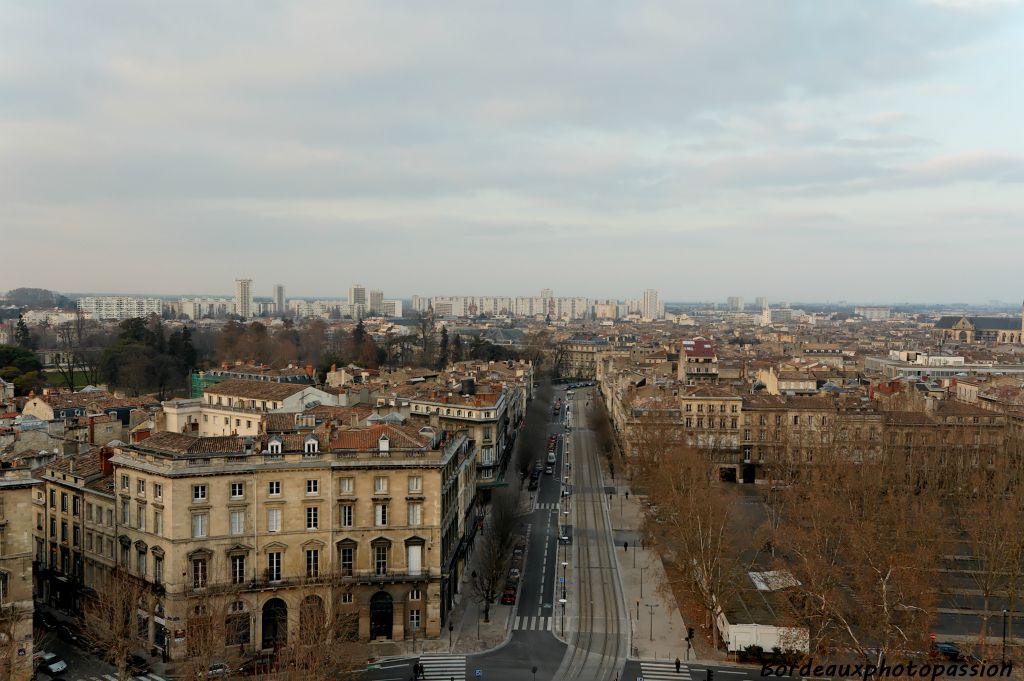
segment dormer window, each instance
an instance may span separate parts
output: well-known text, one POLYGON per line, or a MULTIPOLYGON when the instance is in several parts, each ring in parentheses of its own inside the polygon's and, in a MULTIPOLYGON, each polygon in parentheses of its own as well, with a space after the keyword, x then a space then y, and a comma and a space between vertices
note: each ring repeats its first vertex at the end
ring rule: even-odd
POLYGON ((390 447, 390 443, 389 439, 387 435, 382 435, 379 439, 378 444, 379 448, 379 452, 381 456, 387 456, 389 452, 390 447))
POLYGON ((270 454, 275 455, 280 455, 282 452, 282 442, 278 439, 273 439, 269 441, 269 446, 268 450, 270 454))
POLYGON ((304 445, 304 453, 308 455, 309 454, 314 454, 318 453, 319 442, 315 437, 310 437, 305 440, 304 445))

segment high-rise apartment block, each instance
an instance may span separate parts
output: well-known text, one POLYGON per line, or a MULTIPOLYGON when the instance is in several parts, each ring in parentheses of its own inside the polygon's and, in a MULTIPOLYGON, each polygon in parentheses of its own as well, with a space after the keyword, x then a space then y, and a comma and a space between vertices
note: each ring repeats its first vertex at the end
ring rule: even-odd
POLYGON ((381 314, 383 311, 384 294, 382 290, 370 290, 368 293, 368 310, 370 314, 381 314))
POLYGON ((253 310, 252 279, 236 279, 235 304, 235 314, 245 319, 251 318, 253 310))
POLYGON ((727 299, 727 305, 729 310, 736 311, 742 311, 744 308, 744 302, 743 297, 739 296, 729 296, 727 299))
POLYGON ((121 320, 147 317, 152 314, 162 315, 162 302, 159 298, 145 297, 113 296, 101 296, 99 297, 86 297, 78 300, 78 309, 84 314, 88 315, 97 320, 121 320))
POLYGON ((273 300, 275 313, 278 315, 283 315, 287 309, 285 305, 285 287, 281 284, 276 284, 273 289, 273 300))
POLYGON ((645 289, 643 293, 641 316, 645 319, 656 319, 661 317, 657 290, 651 289, 645 289))
POLYGON ((367 289, 362 284, 355 284, 348 289, 348 303, 351 305, 366 305, 368 301, 367 298, 367 289))

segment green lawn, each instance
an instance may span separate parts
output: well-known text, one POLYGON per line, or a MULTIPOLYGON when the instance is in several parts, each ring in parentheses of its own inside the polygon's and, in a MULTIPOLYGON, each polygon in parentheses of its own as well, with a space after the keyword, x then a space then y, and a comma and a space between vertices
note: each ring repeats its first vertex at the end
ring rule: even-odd
MULTIPOLYGON (((48 385, 54 387, 67 387, 63 376, 58 371, 47 371, 45 375, 48 385)), ((86 379, 84 373, 76 371, 74 377, 75 389, 79 389, 87 385, 86 379)))

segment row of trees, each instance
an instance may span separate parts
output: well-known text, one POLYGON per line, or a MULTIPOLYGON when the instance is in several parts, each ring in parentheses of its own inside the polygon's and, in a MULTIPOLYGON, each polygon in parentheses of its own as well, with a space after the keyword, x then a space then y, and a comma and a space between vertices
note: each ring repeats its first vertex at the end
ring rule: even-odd
POLYGON ((951 457, 943 467, 927 466, 917 457, 882 446, 880 455, 855 461, 835 447, 817 451, 812 464, 796 452, 777 451, 763 472, 769 481, 760 487, 755 504, 736 487, 719 481, 719 452, 686 446, 685 433, 675 423, 646 416, 629 432, 636 481, 660 510, 649 512, 644 531, 674 566, 669 577, 705 613, 706 623, 714 632, 719 608, 729 609, 753 587, 747 572, 777 570, 781 622, 807 634, 804 642, 794 632, 793 646, 805 642, 813 656, 843 653, 872 663, 910 657, 929 649, 929 635, 941 607, 961 607, 982 612, 977 636, 982 649, 996 633, 992 620, 1004 607, 1014 612, 1024 584, 1024 459, 1011 446, 991 464, 987 457, 951 457))

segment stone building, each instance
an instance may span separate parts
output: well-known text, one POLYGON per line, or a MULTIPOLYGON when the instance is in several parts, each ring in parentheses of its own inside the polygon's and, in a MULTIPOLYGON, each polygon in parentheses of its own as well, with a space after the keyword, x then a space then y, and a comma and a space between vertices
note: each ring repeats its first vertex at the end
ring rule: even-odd
POLYGON ((347 623, 360 639, 438 637, 458 587, 457 566, 451 557, 459 550, 468 525, 473 523, 471 496, 463 493, 474 466, 466 433, 389 422, 362 427, 336 427, 323 423, 311 431, 243 437, 202 437, 165 431, 123 448, 112 458, 118 510, 118 565, 151 586, 158 597, 147 620, 150 642, 176 660, 189 655, 189 619, 213 599, 230 601, 228 642, 246 649, 270 649, 294 642, 306 619, 316 614, 347 623))
POLYGON ((33 645, 32 538, 28 519, 33 515, 33 486, 39 482, 32 478, 28 468, 0 468, 0 678, 7 678, 13 681, 27 681, 34 677, 32 665, 33 645))

